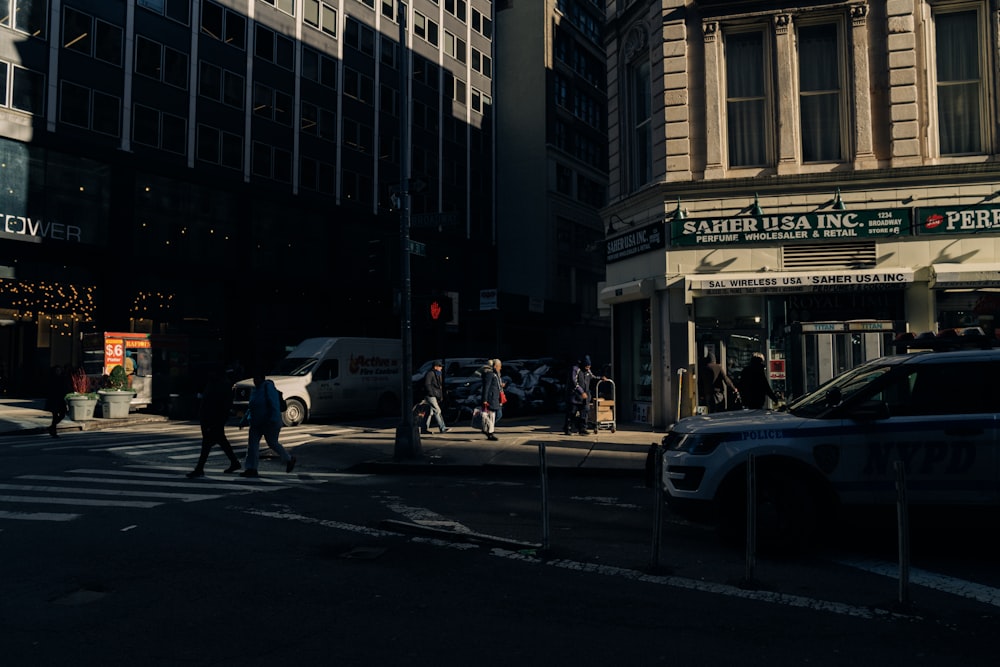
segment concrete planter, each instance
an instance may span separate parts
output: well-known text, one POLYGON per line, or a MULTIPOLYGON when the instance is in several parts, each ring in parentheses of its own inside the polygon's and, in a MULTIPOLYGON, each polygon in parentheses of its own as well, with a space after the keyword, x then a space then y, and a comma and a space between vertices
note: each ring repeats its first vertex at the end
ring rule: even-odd
POLYGON ((109 419, 123 419, 128 417, 131 401, 135 393, 130 391, 108 391, 102 390, 98 392, 100 397, 102 416, 109 419))
POLYGON ((66 400, 68 407, 68 418, 74 422, 90 420, 94 419, 95 408, 98 402, 97 399, 85 396, 68 396, 66 400))

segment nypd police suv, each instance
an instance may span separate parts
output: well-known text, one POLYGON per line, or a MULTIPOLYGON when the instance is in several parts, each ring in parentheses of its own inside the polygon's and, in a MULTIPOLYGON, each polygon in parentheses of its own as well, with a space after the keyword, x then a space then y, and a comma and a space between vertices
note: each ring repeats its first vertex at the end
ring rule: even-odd
POLYGON ((841 506, 891 504, 897 501, 897 477, 903 479, 909 504, 959 504, 992 505, 1000 504, 1000 456, 998 452, 1000 401, 1000 349, 913 352, 876 359, 843 374, 788 405, 784 411, 746 410, 680 419, 664 437, 663 484, 673 509, 710 511, 723 530, 732 535, 746 525, 748 461, 753 460, 759 540, 778 540, 789 537, 806 538, 841 506))

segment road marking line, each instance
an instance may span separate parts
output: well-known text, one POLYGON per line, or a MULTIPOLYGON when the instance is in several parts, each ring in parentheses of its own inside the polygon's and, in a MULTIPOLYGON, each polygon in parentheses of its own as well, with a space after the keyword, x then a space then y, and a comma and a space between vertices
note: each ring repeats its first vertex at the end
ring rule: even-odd
MULTIPOLYGON (((909 583, 970 599, 1000 608, 1000 589, 972 582, 911 567, 909 571, 909 583)), ((899 565, 892 563, 873 560, 837 560, 840 564, 872 573, 898 579, 899 565)))
MULTIPOLYGON (((875 608, 860 607, 852 605, 772 592, 742 589, 734 586, 672 576, 651 575, 640 571, 562 559, 550 561, 545 561, 530 555, 498 548, 492 548, 490 555, 533 564, 547 565, 584 572, 625 578, 636 581, 655 584, 725 596, 831 613, 865 619, 913 618, 914 617, 875 608)), ((241 512, 256 516, 287 520, 368 535, 372 537, 400 537, 404 534, 328 520, 322 520, 284 511, 268 511, 244 508, 237 508, 241 512)), ((432 538, 410 537, 410 541, 466 550, 481 548, 476 544, 458 543, 432 538)))
MULTIPOLYGON (((176 487, 191 490, 195 489, 196 485, 214 489, 224 489, 246 491, 265 490, 269 491, 287 488, 287 486, 249 484, 237 482, 218 482, 201 480, 179 481, 149 481, 130 478, 122 479, 111 477, 84 477, 64 476, 24 475, 15 479, 20 479, 40 481, 57 481, 110 484, 140 486, 167 487, 176 487)), ((123 474, 109 471, 97 473, 106 475, 123 474)))
POLYGON ((45 504, 96 506, 117 507, 148 508, 157 507, 164 503, 158 502, 132 501, 108 501, 92 499, 74 498, 70 498, 19 496, 0 496, 0 502, 21 503, 31 502, 45 504))
POLYGON ((55 493, 78 493, 94 495, 117 496, 130 496, 156 498, 171 498, 187 502, 194 502, 217 499, 224 496, 201 494, 143 491, 135 491, 108 489, 96 489, 80 487, 41 486, 29 485, 0 484, 0 490, 26 492, 55 493))
POLYGON ((14 512, 0 511, 0 519, 19 520, 51 521, 60 522, 71 521, 82 516, 81 514, 71 513, 22 512, 14 512))

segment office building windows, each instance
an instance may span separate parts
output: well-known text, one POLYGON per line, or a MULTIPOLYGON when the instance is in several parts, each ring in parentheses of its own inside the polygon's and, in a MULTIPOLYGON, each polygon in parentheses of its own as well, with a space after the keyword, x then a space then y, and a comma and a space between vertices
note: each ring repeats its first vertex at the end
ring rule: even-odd
POLYGON ((255 24, 255 31, 254 50, 255 56, 291 71, 294 66, 294 44, 292 40, 285 36, 277 33, 260 24, 255 24))
POLYGON ((303 156, 300 161, 300 186, 305 189, 312 190, 331 195, 336 194, 336 168, 331 164, 303 156))
POLYGON ((490 96, 472 87, 471 96, 472 94, 472 103, 471 105, 474 110, 480 113, 486 113, 487 109, 492 105, 492 100, 490 96))
POLYGON ((0 26, 5 26, 43 40, 47 38, 47 24, 48 0, 0 0, 0 26))
POLYGON ((238 109, 244 109, 245 79, 240 75, 207 62, 201 60, 199 70, 199 76, 198 93, 202 96, 238 109))
POLYGON ((303 0, 303 19, 305 23, 328 34, 333 37, 337 37, 337 10, 332 6, 320 0, 303 0))
POLYGON ((344 67, 344 83, 343 90, 344 94, 365 103, 370 104, 374 103, 374 81, 372 78, 360 73, 353 69, 344 67))
POLYGON ((418 12, 414 12, 414 34, 435 46, 439 45, 438 25, 437 23, 418 12))
POLYGON ((473 8, 472 11, 472 29, 481 34, 488 39, 492 39, 492 20, 487 16, 478 11, 477 9, 473 8))
POLYGON ((66 49, 105 61, 117 66, 122 65, 122 47, 123 33, 121 28, 93 17, 66 5, 64 9, 62 30, 63 34, 62 46, 66 49))
MULTIPOLYGON (((137 0, 137 5, 144 8, 172 19, 185 25, 189 24, 189 18, 191 0, 137 0)), ((293 0, 285 0, 290 3, 293 0)))
POLYGON ((199 160, 233 169, 242 169, 242 158, 243 142, 241 136, 206 125, 199 124, 197 132, 197 142, 196 155, 199 160))
POLYGON ((986 116, 987 103, 984 73, 989 71, 982 5, 971 6, 963 5, 961 11, 936 11, 933 16, 935 64, 933 68, 937 98, 937 125, 939 153, 943 156, 985 153, 987 143, 983 121, 986 116))
POLYGON ((348 17, 345 26, 345 44, 355 49, 368 56, 374 57, 375 51, 375 31, 368 26, 363 24, 355 19, 348 17))
POLYGON ((295 0, 260 0, 260 1, 272 6, 290 15, 294 15, 295 0))
POLYGON ((444 46, 445 53, 451 56, 460 62, 465 64, 467 49, 466 42, 452 33, 445 31, 444 46))
POLYGON ((767 113, 768 89, 764 56, 765 52, 764 34, 761 30, 752 32, 730 33, 725 36, 726 80, 726 106, 728 133, 729 163, 731 167, 761 166, 768 163, 768 142, 767 113))
POLYGON ((117 137, 120 133, 121 102, 119 98, 66 81, 62 81, 60 89, 60 102, 59 117, 61 122, 117 137))
POLYGON ((471 65, 473 70, 478 72, 488 78, 492 78, 492 61, 491 57, 481 52, 475 48, 472 48, 471 53, 471 65))
POLYGON ((184 118, 156 110, 152 108, 137 104, 133 108, 133 140, 136 144, 140 144, 180 154, 186 154, 186 122, 184 118))
POLYGON ((292 97, 286 93, 274 89, 256 81, 253 90, 253 111, 254 115, 288 126, 292 125, 292 97))
POLYGON ((209 0, 204 0, 202 5, 201 26, 201 33, 242 50, 246 49, 246 17, 237 12, 221 6, 209 0))
POLYGON ((320 137, 326 140, 335 141, 337 130, 336 116, 334 112, 309 102, 303 101, 300 106, 300 128, 302 133, 320 137))
MULTIPOLYGON (((44 111, 46 79, 44 74, 15 65, 11 65, 11 78, 10 87, 4 103, 11 108, 34 115, 43 115, 44 111)), ((8 91, 6 84, 3 90, 8 91)), ((4 71, 8 65, 4 63, 4 71)), ((6 83, 6 75, 3 79, 6 83)))
POLYGON ((188 56, 181 52, 144 37, 136 35, 135 72, 183 89, 187 89, 188 65, 188 56))
POLYGON ((251 170, 254 175, 287 183, 291 183, 291 152, 260 142, 253 142, 251 160, 251 170))
POLYGON ((337 88, 337 64, 335 60, 307 47, 303 47, 302 58, 302 67, 301 74, 303 78, 333 89, 337 88))
POLYGON ((461 22, 466 22, 467 4, 466 0, 445 0, 445 10, 457 17, 461 22))

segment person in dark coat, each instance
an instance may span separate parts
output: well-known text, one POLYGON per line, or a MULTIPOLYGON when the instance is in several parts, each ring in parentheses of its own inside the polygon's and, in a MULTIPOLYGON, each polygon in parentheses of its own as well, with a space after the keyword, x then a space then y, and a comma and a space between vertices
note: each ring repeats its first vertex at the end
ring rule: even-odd
POLYGON ((421 432, 425 434, 430 433, 431 418, 435 419, 442 434, 449 431, 445 424, 441 407, 444 400, 442 369, 444 363, 440 360, 436 360, 432 365, 431 369, 425 374, 424 381, 427 402, 430 407, 425 423, 421 424, 421 432))
POLYGON ((779 397, 769 383, 763 354, 756 352, 752 356, 748 365, 744 368, 740 377, 740 394, 742 398, 744 407, 748 409, 762 409, 765 404, 765 398, 770 397, 773 402, 779 402, 779 397))
POLYGON ((240 470, 241 464, 225 434, 225 426, 232 408, 232 387, 219 370, 214 369, 210 372, 206 385, 201 393, 201 402, 199 416, 202 435, 202 442, 200 455, 194 470, 186 474, 188 478, 204 477, 204 469, 212 446, 217 443, 229 459, 231 465, 223 472, 230 473, 240 470))
POLYGON ((501 373, 502 363, 499 359, 490 359, 487 367, 482 374, 481 399, 482 407, 482 431, 490 441, 498 440, 494 433, 496 417, 502 405, 501 397, 502 391, 501 373))
POLYGON ((591 358, 587 354, 573 366, 568 384, 568 390, 567 411, 564 423, 564 435, 571 435, 574 431, 582 435, 586 435, 589 418, 589 409, 592 398, 591 393, 591 385, 596 378, 591 369, 591 358))
POLYGON ((58 439, 57 426, 66 416, 68 411, 65 396, 72 391, 69 373, 62 366, 53 366, 50 373, 46 397, 45 410, 51 413, 52 417, 51 423, 47 430, 51 437, 58 439))
POLYGON ((701 397, 701 404, 707 406, 710 413, 726 411, 726 390, 727 386, 735 395, 740 392, 726 373, 724 368, 716 360, 714 353, 710 352, 704 356, 699 372, 699 386, 701 397))

